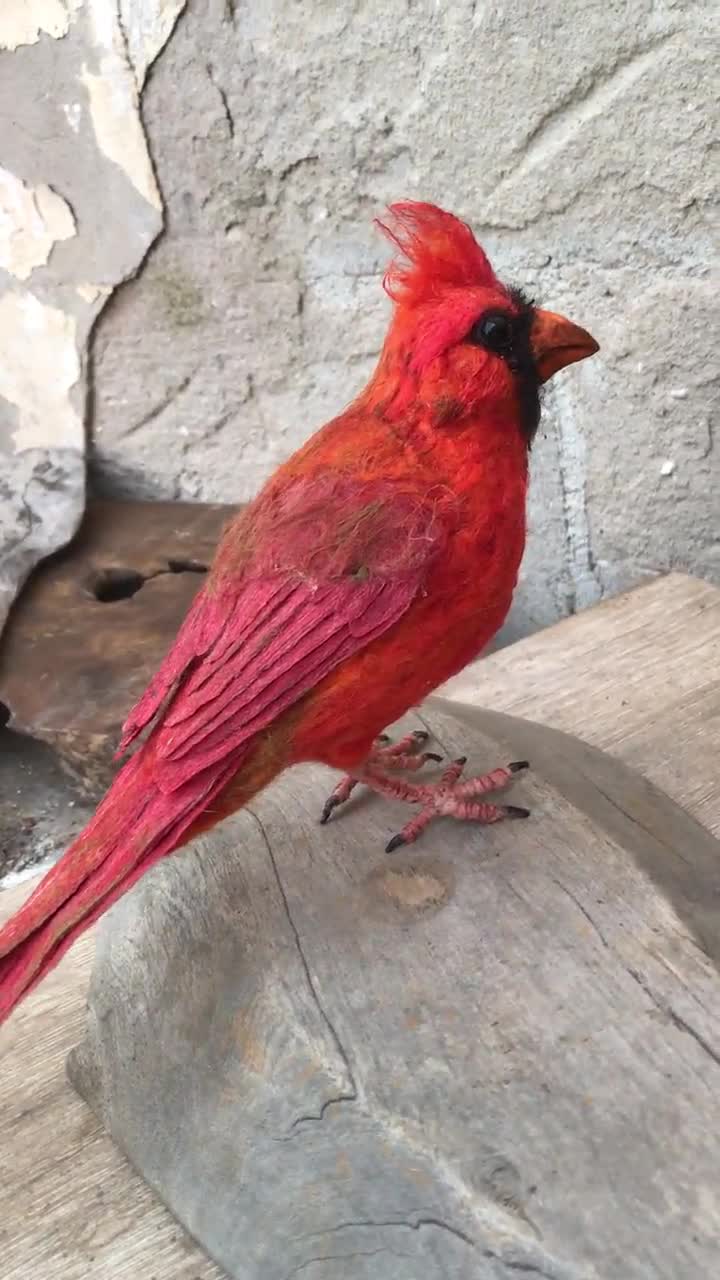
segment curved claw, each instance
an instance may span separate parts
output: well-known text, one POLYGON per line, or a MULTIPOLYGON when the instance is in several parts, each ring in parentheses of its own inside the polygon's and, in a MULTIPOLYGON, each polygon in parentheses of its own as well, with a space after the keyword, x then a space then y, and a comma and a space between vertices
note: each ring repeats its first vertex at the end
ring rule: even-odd
POLYGON ((508 819, 526 819, 530 817, 530 812, 528 809, 516 806, 508 805, 510 806, 503 806, 502 811, 508 819))
POLYGON ((319 820, 322 825, 326 824, 330 818, 333 811, 341 802, 331 796, 325 803, 319 820))
POLYGON ((402 834, 397 834, 391 838, 385 848, 386 855, 394 852, 399 848, 405 845, 406 841, 402 834))

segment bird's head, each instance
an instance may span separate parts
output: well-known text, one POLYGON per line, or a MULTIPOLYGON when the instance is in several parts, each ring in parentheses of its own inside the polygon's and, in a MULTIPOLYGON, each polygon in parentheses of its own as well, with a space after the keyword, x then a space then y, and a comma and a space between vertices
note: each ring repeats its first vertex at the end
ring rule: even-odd
POLYGON ((384 286, 395 306, 375 385, 390 416, 402 414, 412 402, 422 404, 439 427, 481 412, 505 416, 513 410, 529 447, 540 417, 540 387, 559 370, 598 351, 598 344, 587 332, 564 317, 538 307, 522 293, 501 283, 468 225, 432 204, 408 201, 391 205, 386 219, 377 224, 398 251, 385 275, 384 286))

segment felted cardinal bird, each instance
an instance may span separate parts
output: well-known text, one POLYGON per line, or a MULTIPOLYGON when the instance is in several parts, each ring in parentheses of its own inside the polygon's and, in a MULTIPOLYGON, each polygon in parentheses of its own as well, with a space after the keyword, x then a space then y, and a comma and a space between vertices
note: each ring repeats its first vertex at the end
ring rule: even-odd
POLYGON ((507 784, 527 762, 517 762, 472 780, 460 781, 464 760, 451 763, 438 782, 418 784, 398 776, 438 757, 422 750, 423 734, 389 745, 380 731, 477 656, 506 618, 524 549, 529 450, 540 419, 539 387, 560 369, 598 351, 590 334, 501 283, 466 223, 427 203, 401 202, 378 225, 397 250, 383 283, 395 307, 376 371, 354 403, 317 433, 274 473, 253 503, 227 527, 209 574, 159 671, 126 721, 119 754, 145 736, 117 776, 89 824, 0 933, 0 1022, 52 967, 77 937, 157 861, 247 803, 283 769, 300 762, 319 761, 346 774, 324 808, 325 820, 358 783, 416 805, 419 812, 388 845, 388 851, 413 840, 436 814, 488 823, 528 812, 479 799, 507 784))

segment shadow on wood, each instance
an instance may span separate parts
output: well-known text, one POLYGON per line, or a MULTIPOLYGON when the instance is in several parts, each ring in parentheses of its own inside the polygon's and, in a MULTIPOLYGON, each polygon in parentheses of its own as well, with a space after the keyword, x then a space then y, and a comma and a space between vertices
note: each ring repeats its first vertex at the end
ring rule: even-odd
POLYGON ((447 821, 432 826, 418 845, 388 859, 382 846, 403 821, 402 808, 363 795, 323 829, 316 820, 333 777, 321 768, 290 771, 235 820, 154 869, 99 927, 86 1038, 68 1063, 71 1079, 142 1174, 199 1242, 237 1280, 513 1280, 520 1272, 556 1280, 676 1280, 714 1274, 719 1226, 716 1102, 720 1068, 718 882, 720 847, 700 825, 625 766, 563 734, 515 719, 432 698, 421 716, 448 755, 467 754, 478 771, 514 756, 530 756, 534 772, 517 783, 512 798, 533 808, 532 820, 480 829, 447 821))

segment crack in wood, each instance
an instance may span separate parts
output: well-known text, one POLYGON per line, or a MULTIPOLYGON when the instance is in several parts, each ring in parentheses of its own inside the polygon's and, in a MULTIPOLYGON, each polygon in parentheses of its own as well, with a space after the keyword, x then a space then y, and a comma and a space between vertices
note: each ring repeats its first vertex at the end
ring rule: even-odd
POLYGON ((605 936, 590 914, 573 892, 566 887, 560 880, 555 877, 551 877, 552 882, 567 895, 590 924, 600 940, 603 946, 607 948, 609 944, 605 936))
POLYGON ((446 1222, 442 1219, 432 1216, 423 1215, 418 1217, 413 1221, 402 1218, 385 1220, 352 1220, 345 1222, 341 1222, 323 1231, 311 1232, 301 1238, 306 1239, 352 1229, 373 1229, 396 1228, 414 1231, 419 1231, 424 1227, 430 1227, 445 1231, 452 1235, 473 1249, 477 1247, 476 1242, 468 1235, 460 1229, 446 1222))
POLYGON ((321 1255, 305 1260, 288 1273, 284 1280, 291 1280, 295 1276, 309 1267, 319 1263, 330 1262, 344 1262, 356 1257, 373 1257, 384 1253, 396 1257, 409 1258, 413 1256, 397 1252, 384 1246, 370 1251, 355 1251, 345 1254, 321 1255))
POLYGON ((188 558, 168 557, 167 567, 144 573, 133 568, 112 566, 99 570, 86 582, 86 589, 100 603, 113 603, 133 597, 149 582, 161 577, 183 573, 204 574, 208 572, 208 565, 199 561, 188 558))
POLYGON ((720 1055, 697 1030, 693 1027, 665 1001, 656 994, 638 971, 631 967, 623 965, 623 967, 628 974, 642 989, 654 1005, 667 1019, 675 1027, 691 1037, 703 1051, 716 1065, 720 1066, 720 1055))
POLYGON ((260 818, 252 808, 246 809, 256 823, 267 851, 287 918, 310 993, 346 1072, 349 1083, 349 1089, 324 1100, 317 1114, 307 1114, 296 1117, 291 1126, 291 1132, 282 1141, 291 1140, 301 1125, 308 1123, 316 1123, 322 1121, 330 1107, 344 1103, 358 1102, 359 1092, 347 1052, 335 1027, 321 1001, 302 944, 300 933, 291 912, 288 898, 271 844, 260 818))

